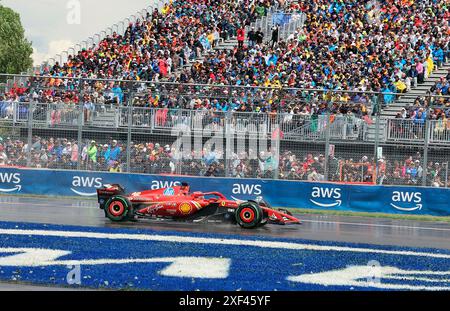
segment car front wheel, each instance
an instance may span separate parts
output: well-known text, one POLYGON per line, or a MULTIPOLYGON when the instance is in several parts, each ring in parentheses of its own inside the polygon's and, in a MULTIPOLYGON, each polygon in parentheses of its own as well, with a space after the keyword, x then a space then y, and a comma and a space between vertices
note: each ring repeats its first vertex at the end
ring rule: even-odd
POLYGON ((248 229, 252 229, 258 227, 261 223, 263 219, 263 211, 257 203, 253 202, 245 202, 240 205, 236 211, 236 215, 235 213, 237 223, 243 228, 248 229))

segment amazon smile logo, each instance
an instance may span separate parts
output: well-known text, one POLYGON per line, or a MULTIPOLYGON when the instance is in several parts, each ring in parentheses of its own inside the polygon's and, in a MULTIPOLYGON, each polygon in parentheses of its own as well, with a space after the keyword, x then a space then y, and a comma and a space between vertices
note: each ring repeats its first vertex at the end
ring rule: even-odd
POLYGON ((20 185, 21 181, 21 177, 20 173, 0 173, 0 192, 4 193, 8 193, 19 192, 22 190, 22 186, 20 185))
POLYGON ((394 208, 401 211, 412 212, 412 211, 421 210, 423 207, 421 193, 419 192, 394 191, 392 195, 392 201, 390 205, 394 208))
POLYGON ((313 187, 310 201, 315 205, 323 208, 327 208, 340 207, 342 204, 342 199, 341 201, 342 196, 340 188, 335 188, 313 187))
POLYGON ((96 189, 101 188, 103 184, 102 182, 102 178, 88 177, 78 176, 74 176, 72 182, 72 184, 71 191, 80 196, 89 197, 98 195, 97 194, 96 189), (85 190, 88 189, 90 190, 85 190))

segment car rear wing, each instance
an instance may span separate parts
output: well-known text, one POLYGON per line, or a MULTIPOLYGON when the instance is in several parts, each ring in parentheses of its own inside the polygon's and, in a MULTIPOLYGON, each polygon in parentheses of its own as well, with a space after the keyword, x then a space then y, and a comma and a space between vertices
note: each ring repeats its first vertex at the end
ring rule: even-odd
POLYGON ((100 204, 100 208, 104 210, 104 206, 107 201, 107 200, 116 195, 123 195, 125 194, 125 190, 121 185, 117 184, 106 184, 101 188, 97 189, 98 203, 100 204))

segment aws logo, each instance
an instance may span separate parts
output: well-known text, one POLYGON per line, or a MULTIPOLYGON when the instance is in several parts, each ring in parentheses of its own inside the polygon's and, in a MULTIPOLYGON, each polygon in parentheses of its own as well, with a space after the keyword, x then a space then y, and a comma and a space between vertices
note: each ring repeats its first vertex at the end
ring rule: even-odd
POLYGON ((410 192, 398 191, 394 191, 392 195, 392 201, 391 206, 398 210, 411 212, 412 211, 421 210, 423 206, 422 203, 422 199, 421 195, 423 195, 419 192, 410 192))
POLYGON ((327 208, 337 207, 342 205, 342 196, 341 191, 343 191, 339 188, 333 188, 313 187, 310 201, 317 206, 327 208), (332 203, 325 203, 327 202, 329 202, 332 201, 332 203), (325 202, 324 202, 325 199, 327 201, 325 202))
POLYGON ((19 173, 0 173, 0 181, 1 185, 0 188, 0 192, 6 193, 19 192, 21 191, 22 187, 20 184, 21 182, 21 174, 19 173), (7 184, 9 186, 3 186, 3 184, 7 184))
MULTIPOLYGON (((254 185, 244 184, 233 184, 232 193, 234 195, 258 196, 262 195, 262 185, 258 184, 254 185)), ((238 201, 242 201, 233 196, 231 196, 232 199, 238 201)))
POLYGON ((102 178, 98 177, 90 177, 74 176, 72 182, 72 186, 71 191, 77 194, 78 195, 87 197, 90 196, 96 196, 97 192, 85 192, 75 189, 78 188, 91 188, 89 189, 95 188, 99 188, 103 187, 102 178))
POLYGON ((158 181, 156 180, 152 182, 151 186, 151 190, 156 190, 166 188, 170 188, 178 186, 181 186, 182 183, 178 181, 158 181))

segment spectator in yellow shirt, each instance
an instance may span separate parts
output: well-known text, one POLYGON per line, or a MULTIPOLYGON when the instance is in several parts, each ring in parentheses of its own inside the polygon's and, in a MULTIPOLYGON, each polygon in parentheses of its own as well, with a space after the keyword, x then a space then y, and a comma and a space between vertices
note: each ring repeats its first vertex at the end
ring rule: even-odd
POLYGON ((396 88, 398 93, 405 93, 407 88, 406 84, 402 81, 398 78, 400 77, 396 77, 395 80, 395 82, 393 83, 396 88))

